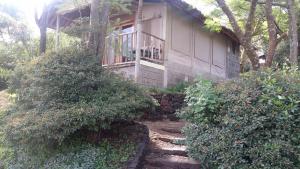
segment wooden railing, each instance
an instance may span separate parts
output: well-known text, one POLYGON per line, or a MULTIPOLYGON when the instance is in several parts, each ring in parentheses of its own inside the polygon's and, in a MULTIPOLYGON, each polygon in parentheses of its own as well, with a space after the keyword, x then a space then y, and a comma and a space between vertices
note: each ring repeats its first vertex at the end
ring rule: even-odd
MULTIPOLYGON (((112 65, 116 64, 132 62, 135 61, 137 41, 136 42, 137 33, 135 32, 131 32, 133 33, 128 33, 116 35, 111 35, 106 38, 105 53, 105 55, 103 59, 103 65, 112 65)), ((165 41, 162 39, 158 37, 145 32, 143 32, 141 37, 142 41, 141 48, 141 59, 144 60, 155 63, 159 64, 163 64, 164 62, 164 55, 165 41)))
POLYGON ((141 52, 141 59, 160 64, 163 64, 164 62, 164 58, 165 52, 164 54, 165 45, 165 41, 162 39, 154 35, 144 32, 142 34, 142 43, 143 41, 141 52))

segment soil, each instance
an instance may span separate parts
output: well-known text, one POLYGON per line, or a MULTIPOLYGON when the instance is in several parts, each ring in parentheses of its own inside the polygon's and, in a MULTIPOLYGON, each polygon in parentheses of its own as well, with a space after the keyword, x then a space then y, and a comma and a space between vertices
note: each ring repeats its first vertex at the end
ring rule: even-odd
POLYGON ((149 129, 150 142, 148 152, 146 155, 145 160, 143 164, 143 169, 200 169, 200 164, 196 161, 189 158, 187 154, 186 148, 187 147, 179 143, 183 143, 185 139, 181 131, 185 124, 185 122, 181 121, 160 120, 153 122, 147 121, 143 122, 149 129))

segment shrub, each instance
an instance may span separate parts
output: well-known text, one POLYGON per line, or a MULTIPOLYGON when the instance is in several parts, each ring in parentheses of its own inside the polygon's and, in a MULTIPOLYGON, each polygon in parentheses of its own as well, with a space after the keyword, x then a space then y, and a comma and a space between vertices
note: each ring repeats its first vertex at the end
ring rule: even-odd
POLYGON ((161 94, 184 94, 185 91, 190 84, 189 82, 181 82, 177 84, 177 85, 166 88, 158 88, 154 87, 150 88, 147 88, 147 92, 152 95, 161 94))
POLYGON ((209 82, 201 80, 187 90, 187 95, 186 100, 189 106, 180 113, 181 117, 185 118, 190 124, 184 128, 184 132, 187 137, 187 142, 189 153, 191 156, 200 161, 204 168, 214 168, 257 169, 264 168, 269 169, 284 168, 291 169, 300 168, 300 75, 299 71, 293 70, 275 71, 268 70, 260 72, 252 72, 244 75, 239 79, 226 82, 219 84, 213 84, 209 82))
POLYGON ((152 101, 140 88, 128 81, 123 80, 118 76, 103 69, 98 63, 97 58, 87 55, 84 50, 67 49, 58 54, 51 53, 46 56, 34 59, 28 63, 17 66, 13 77, 11 81, 11 91, 17 92, 17 97, 16 106, 6 115, 5 134, 7 139, 16 145, 27 145, 36 147, 44 145, 51 145, 60 143, 68 136, 79 130, 84 129, 95 131, 109 128, 111 123, 117 121, 132 120, 142 115, 143 111, 152 106, 152 101))
POLYGON ((16 158, 8 160, 6 168, 11 169, 34 169, 38 168, 45 169, 115 169, 122 168, 134 153, 136 148, 133 141, 127 141, 121 140, 117 142, 112 143, 107 140, 103 140, 99 145, 92 145, 78 140, 67 143, 69 144, 65 143, 61 146, 55 151, 46 155, 39 153, 40 156, 28 154, 21 150, 17 152, 16 158))

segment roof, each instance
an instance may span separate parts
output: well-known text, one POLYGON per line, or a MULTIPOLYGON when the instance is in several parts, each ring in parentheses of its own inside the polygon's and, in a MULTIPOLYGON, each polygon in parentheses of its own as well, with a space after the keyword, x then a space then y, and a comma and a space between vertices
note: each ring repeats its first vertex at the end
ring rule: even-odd
MULTIPOLYGON (((86 3, 80 6, 76 6, 74 3, 74 7, 70 6, 67 8, 63 10, 58 10, 59 6, 67 1, 65 0, 53 0, 51 5, 49 5, 51 9, 48 11, 50 11, 48 19, 48 27, 51 28, 55 29, 56 27, 56 21, 57 17, 55 17, 59 14, 61 16, 60 19, 61 26, 67 26, 71 24, 73 22, 80 17, 89 17, 90 11, 90 6, 89 4, 90 0, 82 0, 88 3, 86 3)), ((182 12, 187 16, 198 21, 199 25, 204 26, 205 21, 206 17, 202 14, 202 12, 197 9, 192 7, 191 5, 186 2, 182 0, 144 0, 144 2, 156 3, 161 2, 165 2, 172 7, 182 12)), ((220 33, 228 37, 234 41, 239 44, 239 40, 235 33, 231 30, 223 26, 220 32, 220 33)), ((132 10, 136 10, 137 4, 138 4, 138 0, 133 0, 132 7, 131 5, 132 10)), ((129 0, 124 0, 127 1, 129 0)))

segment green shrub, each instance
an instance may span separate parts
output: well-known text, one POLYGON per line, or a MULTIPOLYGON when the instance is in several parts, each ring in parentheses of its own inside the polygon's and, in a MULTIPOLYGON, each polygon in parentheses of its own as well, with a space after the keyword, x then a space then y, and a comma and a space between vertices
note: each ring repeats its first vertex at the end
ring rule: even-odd
POLYGON ((208 168, 215 169, 219 168, 246 169, 279 169, 284 168, 291 169, 300 168, 300 75, 299 71, 293 70, 275 71, 268 70, 260 72, 253 72, 243 75, 240 79, 226 82, 219 84, 213 84, 202 80, 188 89, 186 99, 188 106, 179 114, 184 118, 191 123, 184 130, 187 140, 188 149, 191 156, 200 161, 204 168, 208 168))
POLYGON ((27 145, 36 147, 60 143, 68 136, 81 129, 86 129, 96 131, 109 128, 111 123, 116 121, 133 120, 142 115, 143 111, 152 106, 152 101, 140 88, 128 81, 124 80, 118 76, 103 69, 98 63, 98 59, 92 56, 87 55, 84 50, 67 49, 58 54, 51 53, 46 56, 34 59, 29 63, 17 66, 13 77, 11 81, 11 91, 17 92, 17 97, 16 106, 9 112, 5 118, 6 121, 4 130, 7 140, 16 145, 27 145))
POLYGON ((151 94, 159 94, 163 93, 170 94, 180 94, 184 93, 186 89, 187 89, 190 84, 191 83, 185 82, 181 82, 176 85, 171 87, 170 87, 162 89, 163 88, 147 88, 147 92, 151 94))
POLYGON ((163 90, 163 92, 170 93, 184 93, 186 89, 189 85, 189 83, 187 82, 181 82, 176 85, 171 87, 169 87, 163 90))
POLYGON ((15 158, 8 160, 7 164, 4 168, 13 169, 53 169, 118 169, 123 167, 129 159, 134 153, 136 148, 134 142, 121 140, 117 142, 112 143, 106 140, 102 141, 99 145, 93 145, 77 140, 68 143, 67 142, 62 145, 54 151, 45 155, 41 153, 38 153, 40 156, 28 154, 21 150, 16 152, 17 154, 15 158))
POLYGON ((214 120, 216 111, 218 107, 218 97, 216 93, 213 88, 213 84, 211 81, 202 79, 198 79, 198 82, 192 85, 186 89, 186 97, 185 102, 188 103, 188 107, 185 108, 185 111, 181 112, 180 116, 185 119, 193 123, 197 123, 208 122, 214 120))

